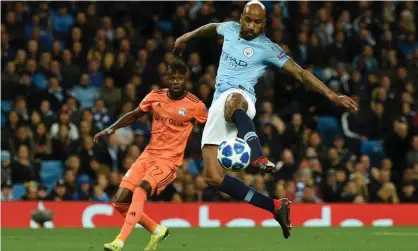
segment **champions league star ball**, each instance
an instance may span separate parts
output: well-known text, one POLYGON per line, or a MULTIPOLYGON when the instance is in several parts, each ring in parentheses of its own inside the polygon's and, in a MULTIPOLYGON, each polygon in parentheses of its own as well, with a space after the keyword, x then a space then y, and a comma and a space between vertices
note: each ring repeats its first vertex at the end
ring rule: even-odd
POLYGON ((239 171, 244 170, 248 166, 250 162, 250 158, 251 150, 248 144, 242 139, 236 138, 237 139, 224 141, 219 145, 217 157, 219 162, 224 169, 234 171, 239 171))

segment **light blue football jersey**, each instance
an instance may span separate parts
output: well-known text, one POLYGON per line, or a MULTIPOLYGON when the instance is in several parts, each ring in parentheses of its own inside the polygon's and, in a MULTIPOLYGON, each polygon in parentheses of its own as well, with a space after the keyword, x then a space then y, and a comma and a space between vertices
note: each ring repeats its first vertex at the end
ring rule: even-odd
POLYGON ((217 29, 217 33, 223 36, 224 40, 216 80, 216 88, 214 96, 214 101, 224 92, 232 88, 240 88, 247 92, 254 102, 256 101, 254 87, 259 79, 263 74, 268 65, 275 65, 281 68, 289 58, 285 53, 281 47, 274 43, 263 34, 252 40, 248 41, 239 37, 240 24, 236 22, 224 22, 219 25, 217 29))

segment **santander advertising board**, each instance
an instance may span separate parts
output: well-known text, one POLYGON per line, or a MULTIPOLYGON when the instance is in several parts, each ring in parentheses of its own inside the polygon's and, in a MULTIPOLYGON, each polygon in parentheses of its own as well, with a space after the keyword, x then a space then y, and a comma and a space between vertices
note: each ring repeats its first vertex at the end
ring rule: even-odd
MULTIPOLYGON (((408 204, 403 205, 363 204, 292 204, 292 225, 310 227, 331 227, 392 226, 418 226, 418 205, 408 204)), ((150 203, 145 206, 145 212, 157 222, 171 228, 204 227, 279 227, 278 223, 272 218, 271 214, 247 204, 237 203, 150 203)), ((122 216, 113 208, 111 204, 103 203, 75 202, 38 202, 1 202, 2 219, 1 228, 35 228, 39 227, 30 217, 32 210, 49 210, 55 213, 52 221, 45 223, 44 227, 49 228, 77 227, 84 228, 111 227, 120 227, 123 222, 122 216)))

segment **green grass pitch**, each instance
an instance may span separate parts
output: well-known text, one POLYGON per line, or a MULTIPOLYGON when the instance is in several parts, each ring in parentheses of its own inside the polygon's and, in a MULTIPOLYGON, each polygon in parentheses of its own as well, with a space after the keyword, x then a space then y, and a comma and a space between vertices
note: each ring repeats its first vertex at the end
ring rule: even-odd
MULTIPOLYGON (((409 251, 418 250, 418 228, 407 227, 403 228, 399 227, 385 228, 294 228, 292 237, 288 240, 283 239, 280 228, 220 228, 204 229, 200 228, 180 229, 171 229, 171 236, 161 243, 159 250, 164 251, 268 251, 303 251, 336 250, 340 251, 351 250, 355 251, 366 250, 373 250, 380 251, 384 250, 409 251)), ((103 244, 112 240, 119 230, 115 229, 43 229, 39 230, 21 229, 2 229, 1 251, 90 251, 103 250, 103 244)), ((148 241, 149 237, 148 233, 142 229, 135 229, 125 246, 124 251, 137 251, 142 250, 148 241)))

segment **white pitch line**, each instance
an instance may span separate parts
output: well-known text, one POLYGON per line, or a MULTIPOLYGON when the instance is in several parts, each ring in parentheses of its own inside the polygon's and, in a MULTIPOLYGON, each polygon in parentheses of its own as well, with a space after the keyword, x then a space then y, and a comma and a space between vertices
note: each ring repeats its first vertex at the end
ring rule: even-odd
POLYGON ((372 235, 381 236, 418 236, 418 232, 373 232, 372 235))

